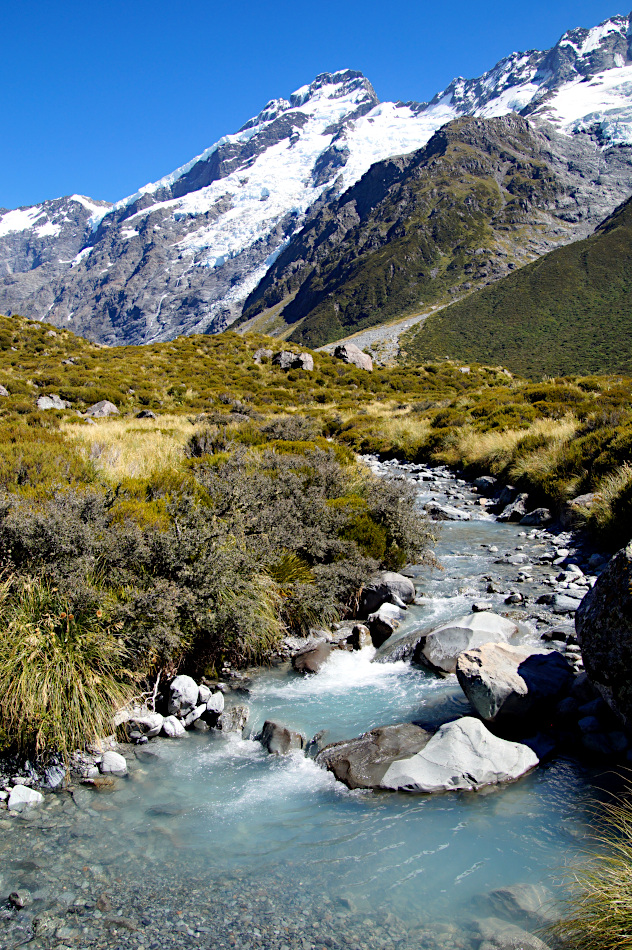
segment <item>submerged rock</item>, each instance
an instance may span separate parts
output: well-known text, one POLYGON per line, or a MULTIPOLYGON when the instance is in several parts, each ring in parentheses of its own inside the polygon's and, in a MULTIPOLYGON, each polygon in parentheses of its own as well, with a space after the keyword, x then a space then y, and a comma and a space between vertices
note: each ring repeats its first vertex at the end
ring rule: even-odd
POLYGON ((487 786, 516 780, 537 766, 539 761, 534 752, 526 745, 497 738, 478 720, 471 717, 465 717, 454 722, 443 725, 422 750, 412 757, 399 760, 390 765, 379 786, 386 789, 428 793, 455 790, 474 790, 487 786))
POLYGON ((549 946, 542 941, 538 936, 524 930, 515 924, 495 917, 489 917, 473 922, 470 929, 477 939, 478 950, 549 950, 549 946))
POLYGON ((560 913, 555 908, 554 894, 542 884, 522 883, 499 888, 479 897, 476 902, 482 907, 487 907, 495 917, 501 917, 514 922, 518 921, 525 926, 540 929, 554 922, 560 918, 560 913))
POLYGON ((456 672, 457 657, 463 652, 490 642, 505 642, 512 636, 518 633, 518 627, 513 622, 490 611, 485 611, 462 616, 421 634, 413 653, 413 659, 426 665, 437 672, 447 674, 456 672))
POLYGON ((544 653, 512 646, 505 643, 489 643, 461 653, 456 662, 456 675, 463 690, 473 708, 485 721, 493 721, 499 716, 522 716, 533 711, 541 711, 548 705, 554 704, 570 686, 573 679, 573 672, 567 660, 559 653, 555 651, 544 653))
POLYGON ((331 771, 337 779, 352 789, 359 788, 378 788, 389 766, 398 759, 407 758, 423 749, 431 737, 430 733, 418 726, 408 723, 404 723, 377 728, 356 738, 334 743, 325 747, 316 757, 316 762, 331 771))
POLYGON ((280 723, 270 720, 265 720, 260 738, 262 745, 272 754, 286 754, 292 751, 299 751, 303 749, 305 745, 305 737, 298 732, 280 723))

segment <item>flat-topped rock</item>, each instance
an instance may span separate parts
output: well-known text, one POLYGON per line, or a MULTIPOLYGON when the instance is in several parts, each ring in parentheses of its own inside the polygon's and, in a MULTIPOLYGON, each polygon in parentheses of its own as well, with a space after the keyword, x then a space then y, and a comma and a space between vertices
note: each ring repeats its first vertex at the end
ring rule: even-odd
POLYGON ((490 642, 505 642, 519 631, 515 623, 490 611, 485 611, 464 615, 421 634, 413 654, 413 661, 421 663, 442 674, 447 674, 456 672, 457 658, 463 652, 490 642))
POLYGON ((526 745, 497 738, 479 720, 472 717, 465 717, 454 722, 443 725, 420 752, 409 758, 400 759, 389 766, 381 782, 381 787, 386 789, 425 793, 444 792, 454 790, 475 790, 486 786, 514 781, 538 766, 539 761, 535 753, 526 745))

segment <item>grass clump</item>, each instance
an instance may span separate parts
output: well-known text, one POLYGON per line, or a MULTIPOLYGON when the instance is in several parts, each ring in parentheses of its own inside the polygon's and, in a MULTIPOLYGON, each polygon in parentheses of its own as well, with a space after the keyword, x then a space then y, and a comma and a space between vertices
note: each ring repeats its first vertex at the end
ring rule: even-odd
POLYGON ((584 865, 574 870, 572 884, 573 896, 567 903, 567 915, 551 929, 551 933, 572 950, 625 950, 630 947, 632 930, 632 804, 628 797, 606 805, 597 830, 591 837, 592 844, 584 865))
POLYGON ((107 608, 76 607, 55 588, 41 578, 12 577, 4 581, 0 590, 0 615, 4 629, 0 647, 0 733, 17 751, 41 753, 52 749, 65 758, 86 742, 113 733, 112 717, 116 710, 130 701, 134 693, 134 679, 127 667, 127 653, 121 637, 120 625, 113 623, 107 608))

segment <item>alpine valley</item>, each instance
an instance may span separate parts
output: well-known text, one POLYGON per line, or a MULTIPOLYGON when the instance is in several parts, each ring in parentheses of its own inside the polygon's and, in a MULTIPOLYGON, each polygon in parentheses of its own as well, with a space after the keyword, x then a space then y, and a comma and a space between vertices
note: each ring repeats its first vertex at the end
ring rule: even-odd
POLYGON ((309 346, 320 346, 385 322, 429 313, 494 282, 548 252, 588 236, 632 194, 632 15, 613 17, 595 28, 568 31, 551 50, 510 54, 477 80, 456 79, 429 102, 379 102, 369 80, 353 70, 322 74, 289 97, 270 101, 260 114, 169 175, 112 205, 77 195, 0 213, 0 312, 46 321, 106 345, 167 341, 184 334, 220 332, 231 325, 285 337, 309 346))

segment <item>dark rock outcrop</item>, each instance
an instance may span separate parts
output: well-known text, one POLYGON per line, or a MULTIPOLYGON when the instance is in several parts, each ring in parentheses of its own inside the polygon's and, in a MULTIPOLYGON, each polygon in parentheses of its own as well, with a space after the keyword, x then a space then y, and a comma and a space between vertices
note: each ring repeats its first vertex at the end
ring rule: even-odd
POLYGON ((408 723, 394 725, 380 727, 353 739, 334 743, 325 747, 316 757, 316 762, 331 771, 337 779, 352 789, 359 788, 378 788, 389 766, 398 759, 410 757, 423 749, 431 737, 430 733, 418 726, 408 723))

